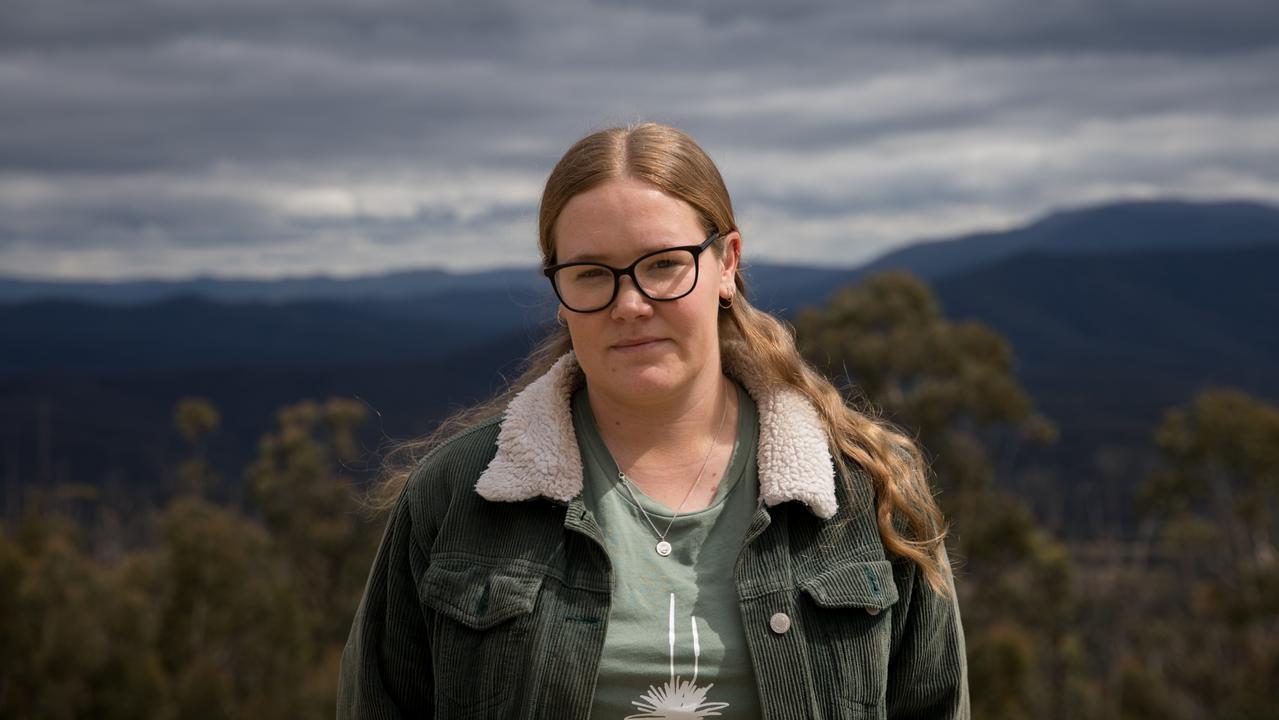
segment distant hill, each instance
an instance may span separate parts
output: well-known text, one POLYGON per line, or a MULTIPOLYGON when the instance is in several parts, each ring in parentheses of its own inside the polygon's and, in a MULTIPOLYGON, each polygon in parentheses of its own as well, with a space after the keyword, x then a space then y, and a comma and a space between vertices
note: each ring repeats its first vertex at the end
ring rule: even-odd
POLYGON ((1168 201, 1119 203, 1058 212, 1024 227, 1002 232, 988 232, 912 244, 876 259, 858 269, 858 275, 890 269, 906 269, 926 279, 935 279, 982 267, 1019 253, 1034 251, 1058 254, 1085 253, 1118 253, 1144 249, 1209 248, 1279 244, 1279 208, 1250 202, 1199 203, 1168 201))
POLYGON ((1204 369, 1269 365, 1279 370, 1279 333, 1273 320, 1279 317, 1279 247, 1279 243, 1247 247, 1130 250, 1059 255, 1037 250, 1016 255, 966 273, 937 280, 933 285, 951 318, 977 318, 1010 339, 1025 366, 1074 366, 1082 362, 1100 366, 1128 366, 1153 363, 1175 367, 1204 369))
MULTIPOLYGON (((1279 243, 1279 208, 1251 202, 1148 201, 1115 203, 1054 213, 1022 228, 913 243, 855 268, 780 265, 747 261, 746 267, 763 307, 792 310, 797 302, 808 302, 866 274, 891 268, 908 270, 926 279, 935 279, 985 265, 1024 251, 1037 250, 1058 253, 1091 252, 1122 252, 1135 249, 1240 246, 1279 243)), ((170 281, 40 281, 0 277, 0 304, 52 299, 85 301, 90 303, 135 305, 182 297, 197 297, 220 302, 254 302, 274 304, 315 300, 402 300, 471 291, 492 293, 545 291, 546 281, 534 268, 515 268, 458 274, 431 268, 352 278, 314 277, 255 280, 202 278, 170 281)))
POLYGON ((82 301, 48 300, 0 306, 0 331, 9 347, 0 357, 0 375, 43 370, 84 371, 138 371, 230 366, 314 367, 402 362, 414 359, 438 358, 501 335, 535 327, 553 316, 553 296, 548 289, 490 289, 462 287, 444 297, 430 295, 351 301, 309 300, 280 303, 214 301, 199 297, 179 297, 141 305, 98 305, 82 301))
MULTIPOLYGON (((536 328, 551 319, 555 300, 545 279, 531 269, 467 274, 419 271, 347 280, 323 278, 264 281, 193 280, 188 282, 90 283, 24 283, 0 280, 0 297, 44 292, 55 298, 0 304, 0 333, 11 348, 0 357, 0 374, 46 369, 100 371, 213 367, 227 364, 312 366, 405 361, 414 358, 437 358, 501 334, 536 328)), ((1202 249, 1279 244, 1279 210, 1249 203, 1151 203, 1120 204, 1054 214, 1019 230, 916 245, 855 270, 747 263, 745 269, 755 304, 787 317, 805 306, 821 305, 834 290, 873 271, 901 267, 938 282, 967 271, 1006 274, 1001 261, 1031 251, 1049 266, 1061 255, 1129 254, 1142 249, 1202 249)), ((1015 312, 981 287, 990 277, 979 275, 970 285, 955 285, 953 303, 975 312, 983 297, 982 312, 1015 312)), ((1088 267, 1122 286, 1121 275, 1142 268, 1098 259, 1088 267)), ((1173 312, 1173 299, 1138 298, 1134 317, 1156 317, 1156 303, 1173 312)), ((1187 268, 1189 287, 1211 282, 1193 267, 1187 268)), ((1046 270, 1040 284, 1045 289, 1065 280, 1046 270)), ((1083 335, 1081 342, 1110 343, 1113 336, 1083 335)), ((1042 333, 1025 337, 1027 353, 1038 347, 1042 333)))
POLYGON ((545 278, 529 267, 464 273, 456 273, 433 269, 425 269, 350 278, 320 276, 266 280, 199 278, 188 280, 98 281, 69 281, 35 280, 0 277, 0 303, 13 303, 52 299, 73 300, 96 304, 133 305, 158 302, 181 297, 194 297, 221 302, 280 303, 322 300, 354 301, 373 300, 398 300, 456 292, 494 290, 522 291, 546 284, 545 278))

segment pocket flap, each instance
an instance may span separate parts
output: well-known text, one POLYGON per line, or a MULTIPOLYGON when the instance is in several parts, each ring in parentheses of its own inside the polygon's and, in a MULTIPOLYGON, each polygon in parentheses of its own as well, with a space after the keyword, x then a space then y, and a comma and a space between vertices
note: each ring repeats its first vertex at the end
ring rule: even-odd
POLYGON ((898 593, 893 577, 891 562, 885 560, 845 564, 827 570, 819 574, 799 581, 799 585, 819 606, 831 608, 854 607, 884 609, 898 602, 898 593))
POLYGON ((422 577, 419 589, 420 600, 433 610, 477 630, 485 630, 514 617, 530 613, 534 607, 543 578, 541 574, 517 567, 438 562, 430 564, 422 577))

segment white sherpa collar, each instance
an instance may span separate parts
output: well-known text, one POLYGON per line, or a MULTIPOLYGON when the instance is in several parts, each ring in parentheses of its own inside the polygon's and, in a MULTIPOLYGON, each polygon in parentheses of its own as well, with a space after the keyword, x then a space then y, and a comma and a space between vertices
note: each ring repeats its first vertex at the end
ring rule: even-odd
MULTIPOLYGON (((501 424, 496 455, 478 480, 475 490, 489 501, 522 501, 541 496, 566 502, 580 494, 583 484, 582 465, 571 415, 571 395, 584 379, 573 351, 561 357, 546 374, 535 380, 510 401, 501 424)), ((794 389, 768 387, 752 377, 753 373, 736 371, 741 364, 726 352, 724 356, 726 370, 741 383, 757 404, 759 420, 759 443, 757 457, 760 496, 769 507, 791 500, 801 501, 820 518, 831 518, 837 510, 834 469, 822 423, 810 401, 794 389)))

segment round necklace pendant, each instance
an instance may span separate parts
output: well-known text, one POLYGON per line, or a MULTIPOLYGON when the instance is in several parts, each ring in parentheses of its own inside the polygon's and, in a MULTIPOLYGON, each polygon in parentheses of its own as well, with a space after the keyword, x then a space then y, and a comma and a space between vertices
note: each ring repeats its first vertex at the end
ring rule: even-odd
POLYGON ((661 556, 665 557, 670 555, 672 551, 672 547, 670 543, 664 540, 663 540, 656 544, 656 552, 661 556))

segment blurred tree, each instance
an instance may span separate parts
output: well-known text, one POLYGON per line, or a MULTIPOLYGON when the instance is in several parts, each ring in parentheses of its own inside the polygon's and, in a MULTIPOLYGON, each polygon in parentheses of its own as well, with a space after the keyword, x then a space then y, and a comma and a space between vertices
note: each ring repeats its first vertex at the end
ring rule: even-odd
POLYGON ((261 522, 201 498, 214 479, 205 462, 205 438, 218 427, 219 413, 206 399, 184 398, 174 409, 175 430, 192 445, 192 456, 179 468, 184 490, 152 517, 150 542, 141 549, 115 552, 116 563, 100 563, 82 549, 84 535, 73 520, 91 496, 34 498, 14 532, 0 535, 0 718, 236 718, 331 717, 340 653, 378 539, 372 526, 360 519, 351 484, 340 468, 358 452, 353 432, 364 417, 362 407, 342 400, 300 404, 281 410, 280 431, 262 438, 262 456, 249 472, 255 499, 265 518, 261 522))
POLYGON ((1146 480, 1139 501, 1147 519, 1155 525, 1165 564, 1151 568, 1152 574, 1172 570, 1167 598, 1153 624, 1185 622, 1182 635, 1171 642, 1161 635, 1143 638, 1148 655, 1158 657, 1173 685, 1187 689, 1208 712, 1191 717, 1274 718, 1279 711, 1279 560, 1274 543, 1279 535, 1279 409, 1233 389, 1214 388, 1200 392, 1185 406, 1166 411, 1154 437, 1163 462, 1146 480))
POLYGON ((180 463, 177 472, 176 490, 180 494, 203 496, 219 484, 219 478, 212 470, 208 462, 206 438, 218 429, 220 422, 220 413, 208 398, 194 397, 182 397, 174 408, 174 426, 191 447, 191 456, 180 463))
POLYGON ((1008 623, 995 623, 969 643, 973 661, 970 667, 970 686, 981 689, 1002 688, 1000 692, 984 694, 974 698, 975 716, 995 720, 1016 720, 1033 716, 1033 700, 1035 664, 1035 641, 1025 629, 1008 623))
POLYGON ((958 579, 972 670, 970 681, 975 717, 1078 717, 1088 710, 1081 677, 1086 670, 1082 647, 1072 628, 1076 607, 1070 558, 1060 544, 1040 529, 1023 503, 994 490, 992 452, 1010 458, 1024 442, 1050 443, 1056 439, 1055 425, 1035 411, 1015 376, 1013 354, 1007 342, 990 329, 976 322, 954 323, 946 319, 928 286, 909 274, 889 271, 838 291, 824 308, 803 311, 796 319, 797 344, 808 359, 843 387, 852 402, 871 414, 881 413, 913 435, 929 456, 942 493, 940 499, 954 530, 952 555, 966 564, 958 579))
MULTIPOLYGON (((1144 487, 1141 499, 1149 515, 1167 521, 1198 517, 1209 522, 1214 531, 1207 568, 1232 587, 1232 603, 1245 618, 1259 611, 1273 613, 1279 609, 1263 591, 1279 560, 1275 544, 1279 531, 1279 410, 1234 389, 1209 389, 1198 394, 1187 407, 1168 410, 1154 438, 1165 463, 1151 475, 1144 487)), ((1165 529, 1177 529, 1175 524, 1165 524, 1165 529)))
POLYGON ((188 397, 181 398, 175 406, 174 417, 175 427, 186 440, 194 444, 200 442, 204 437, 218 429, 221 417, 219 412, 209 399, 201 397, 188 397))
POLYGON ((796 320, 797 341, 803 354, 828 376, 843 385, 854 403, 870 402, 869 412, 880 412, 913 432, 932 457, 933 469, 944 491, 941 500, 958 528, 968 528, 970 516, 981 511, 978 501, 990 486, 992 450, 1004 457, 1004 443, 1054 442, 1057 430, 1048 419, 1033 412, 1032 404, 1015 377, 1013 352, 1005 339, 978 322, 949 322, 926 284, 904 272, 885 272, 836 292, 824 308, 801 311, 796 320))
POLYGON ((121 568, 101 568, 78 549, 75 526, 60 517, 26 514, 12 539, 0 531, 0 686, 0 718, 21 718, 33 720, 72 718, 162 718, 167 681, 154 648, 156 632, 147 597, 128 583, 121 568))
POLYGON ((304 618, 325 667, 324 674, 313 677, 310 687, 331 704, 336 692, 337 665, 380 535, 380 528, 366 518, 355 495, 353 479, 343 471, 359 455, 354 433, 367 417, 363 404, 339 398, 322 403, 304 401, 279 410, 278 429, 262 438, 258 457, 246 472, 251 502, 261 513, 267 529, 300 586, 304 603, 304 618))
POLYGON ((1174 720, 1187 716, 1186 704, 1177 702, 1166 680, 1158 676, 1157 671, 1129 656, 1120 666, 1121 677, 1120 694, 1120 716, 1133 720, 1174 720))
POLYGON ((302 613, 305 606, 298 580, 261 526, 231 510, 222 509, 196 498, 178 498, 158 515, 159 551, 139 556, 129 568, 130 580, 150 595, 158 629, 156 647, 165 671, 171 679, 172 704, 179 718, 241 718, 299 717, 309 701, 301 692, 316 652, 302 613))

